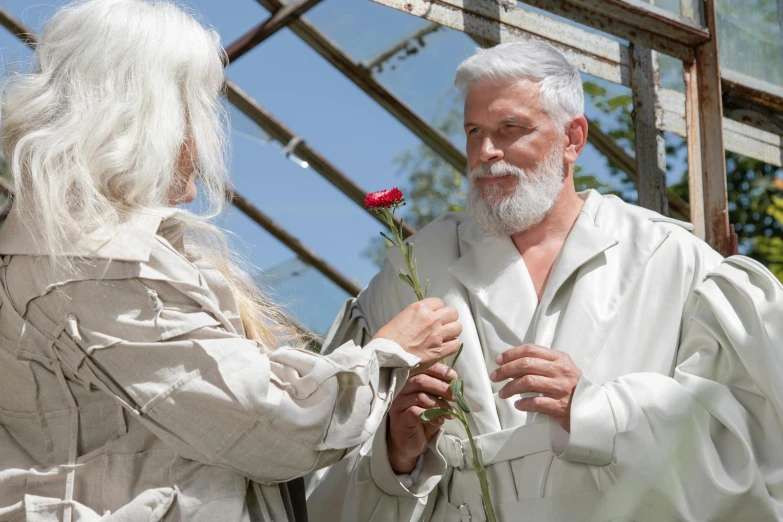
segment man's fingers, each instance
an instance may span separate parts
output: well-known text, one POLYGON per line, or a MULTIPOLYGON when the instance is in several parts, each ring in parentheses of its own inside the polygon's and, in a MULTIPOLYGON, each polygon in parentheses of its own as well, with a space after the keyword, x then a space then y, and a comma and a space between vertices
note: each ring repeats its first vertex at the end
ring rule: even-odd
POLYGON ((517 394, 534 392, 554 397, 560 397, 563 393, 562 387, 560 381, 547 377, 536 375, 527 375, 513 380, 505 385, 498 393, 500 398, 506 398, 517 394))
POLYGON ((447 400, 455 400, 451 394, 449 383, 426 374, 420 374, 409 379, 400 394, 409 393, 419 393, 423 392, 437 397, 441 397, 447 400))
POLYGON ((443 363, 438 362, 421 372, 434 378, 439 379, 447 383, 457 378, 458 376, 456 372, 443 363))
POLYGON ((515 408, 521 411, 532 412, 539 413, 555 417, 560 417, 563 413, 562 404, 558 401, 549 397, 535 397, 520 399, 514 403, 515 408))
POLYGON ((502 365, 517 359, 528 357, 537 358, 552 361, 556 360, 561 355, 558 351, 541 346, 530 344, 526 344, 511 348, 497 356, 495 364, 502 365))
POLYGON ((490 379, 494 382, 500 382, 509 379, 517 378, 526 375, 538 375, 552 377, 556 375, 556 369, 553 362, 548 360, 532 357, 520 357, 500 366, 491 374, 490 379))

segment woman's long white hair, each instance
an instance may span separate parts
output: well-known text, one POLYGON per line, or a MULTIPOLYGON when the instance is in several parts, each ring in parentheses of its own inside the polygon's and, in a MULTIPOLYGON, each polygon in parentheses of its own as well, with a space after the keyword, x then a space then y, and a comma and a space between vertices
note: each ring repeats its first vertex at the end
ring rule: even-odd
POLYGON ((111 233, 130 211, 168 208, 171 189, 177 182, 177 165, 183 143, 192 143, 201 197, 208 207, 203 217, 180 209, 175 216, 185 224, 198 255, 206 258, 229 278, 243 312, 248 336, 272 343, 275 337, 294 335, 275 307, 263 297, 244 270, 231 260, 224 233, 206 220, 221 214, 229 185, 227 166, 226 112, 219 98, 223 85, 223 51, 217 31, 207 29, 172 2, 161 0, 78 0, 59 9, 46 26, 37 43, 32 73, 11 77, 3 92, 2 120, 2 152, 10 164, 16 188, 15 213, 34 228, 47 252, 61 263, 68 263, 59 255, 73 234, 111 233))

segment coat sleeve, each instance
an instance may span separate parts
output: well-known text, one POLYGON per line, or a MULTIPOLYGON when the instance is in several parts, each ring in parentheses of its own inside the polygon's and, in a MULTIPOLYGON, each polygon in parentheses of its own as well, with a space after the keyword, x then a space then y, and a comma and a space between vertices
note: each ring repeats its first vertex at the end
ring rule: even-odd
POLYGON ((655 374, 631 374, 599 386, 584 378, 578 385, 572 405, 571 438, 562 431, 561 459, 604 467, 615 481, 608 502, 628 502, 632 510, 650 510, 662 518, 692 521, 721 520, 780 520, 783 515, 783 388, 779 385, 783 369, 783 287, 763 266, 747 258, 738 256, 725 260, 694 290, 685 311, 677 364, 672 377, 655 374))
MULTIPOLYGON (((393 471, 386 455, 386 422, 384 421, 372 438, 354 450, 342 460, 311 479, 308 502, 310 512, 319 513, 327 520, 347 522, 418 522, 428 520, 435 498, 434 491, 447 469, 445 460, 435 449, 436 437, 423 457, 421 470, 414 484, 406 484, 393 471)), ((399 284, 393 268, 388 263, 357 299, 349 300, 338 315, 324 344, 326 354, 347 341, 361 346, 380 328, 413 300, 397 290, 405 286, 399 284)))
POLYGON ((186 458, 233 469, 254 481, 267 484, 291 480, 339 460, 348 450, 365 442, 377 429, 396 390, 419 360, 385 338, 366 342, 364 348, 349 341, 324 356, 288 347, 264 347, 237 334, 220 317, 220 306, 210 298, 210 292, 199 285, 198 273, 169 274, 143 269, 148 276, 109 280, 84 280, 69 282, 29 303, 27 320, 36 327, 56 334, 55 351, 73 380, 104 391, 118 400, 159 438, 186 458))

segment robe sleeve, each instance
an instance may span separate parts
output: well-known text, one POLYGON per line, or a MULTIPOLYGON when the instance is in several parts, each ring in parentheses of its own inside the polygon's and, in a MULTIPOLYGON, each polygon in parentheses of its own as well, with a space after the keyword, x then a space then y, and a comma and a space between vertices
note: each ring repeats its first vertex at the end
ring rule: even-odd
POLYGON ((600 466, 613 478, 614 485, 609 487, 608 502, 627 502, 632 509, 653 511, 659 518, 695 521, 718 520, 780 520, 783 515, 783 388, 780 384, 783 373, 783 286, 765 267, 750 259, 737 255, 722 262, 693 292, 685 309, 677 363, 672 377, 649 373, 630 374, 600 385, 584 379, 579 383, 572 405, 572 429, 570 437, 561 429, 554 449, 565 460, 600 466))
MULTIPOLYGON (((182 456, 208 464, 230 468, 257 482, 268 484, 291 480, 339 460, 346 452, 370 439, 382 420, 393 397, 419 360, 388 339, 367 340, 363 347, 347 341, 325 356, 287 347, 266 347, 240 336, 217 319, 220 310, 207 291, 199 287, 200 275, 196 273, 162 274, 111 280, 83 280, 69 283, 29 303, 27 320, 37 328, 49 331, 62 322, 53 350, 76 382, 102 390, 117 400, 153 433, 182 456)), ((169 256, 158 263, 164 270, 176 262, 178 258, 169 256)))
MULTIPOLYGON (((431 495, 447 470, 446 462, 435 448, 437 437, 433 438, 427 451, 421 459, 421 467, 415 482, 408 477, 397 476, 392 469, 386 453, 386 418, 373 437, 341 460, 311 479, 308 489, 308 506, 311 513, 318 513, 326 520, 339 520, 343 522, 402 522, 426 520, 434 502, 435 494, 431 495)), ((388 263, 357 299, 349 300, 338 315, 324 343, 324 353, 328 353, 336 347, 347 342, 363 345, 378 330, 413 300, 397 291, 399 282, 392 266, 388 263)))

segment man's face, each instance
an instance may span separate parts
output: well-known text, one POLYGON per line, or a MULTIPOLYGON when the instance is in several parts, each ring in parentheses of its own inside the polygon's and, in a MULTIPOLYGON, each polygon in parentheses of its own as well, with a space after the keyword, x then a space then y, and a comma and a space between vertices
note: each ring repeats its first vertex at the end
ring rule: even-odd
POLYGON ((474 218, 488 231, 497 235, 507 235, 523 231, 541 221, 553 206, 563 185, 565 170, 563 154, 565 145, 563 131, 558 129, 547 112, 540 107, 539 85, 526 80, 516 80, 500 84, 489 82, 480 83, 472 87, 466 95, 464 118, 467 142, 468 173, 471 186, 468 201, 468 208, 474 218))

